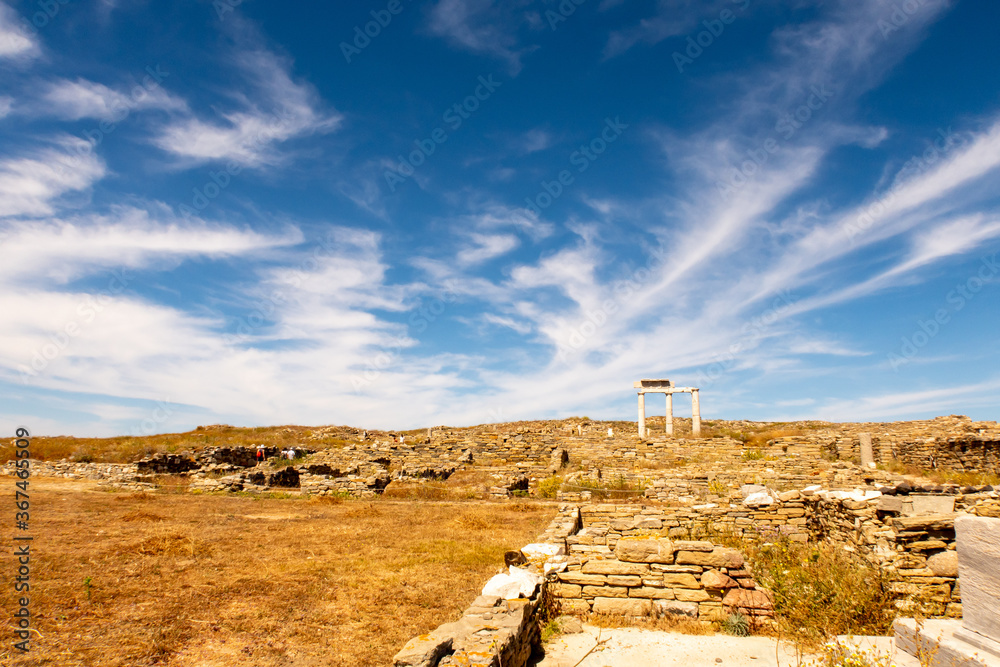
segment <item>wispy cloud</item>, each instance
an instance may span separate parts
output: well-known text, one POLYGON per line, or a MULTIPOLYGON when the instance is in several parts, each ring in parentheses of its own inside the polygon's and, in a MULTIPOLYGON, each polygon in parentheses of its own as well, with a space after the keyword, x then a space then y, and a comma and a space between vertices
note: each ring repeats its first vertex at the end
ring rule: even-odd
POLYGON ((237 64, 247 85, 244 92, 234 95, 243 102, 230 110, 218 112, 219 118, 208 119, 196 116, 181 117, 167 125, 152 142, 159 148, 189 163, 232 160, 248 166, 274 165, 281 161, 276 145, 297 137, 335 131, 343 119, 339 113, 325 109, 311 85, 294 81, 290 75, 291 62, 260 47, 239 52, 237 64))
POLYGON ((103 161, 95 155, 89 143, 76 137, 62 136, 52 141, 50 146, 25 152, 18 156, 0 159, 0 217, 49 215, 54 212, 56 201, 68 193, 78 193, 86 190, 95 182, 104 177, 106 170, 103 161))
POLYGON ((28 34, 28 29, 22 29, 22 19, 8 4, 0 3, 0 58, 13 59, 29 59, 40 55, 40 49, 36 40, 28 34))
POLYGON ((61 79, 48 83, 41 99, 41 103, 32 107, 32 112, 36 114, 50 114, 64 119, 75 120, 84 118, 113 119, 134 110, 153 109, 180 111, 184 110, 188 107, 184 101, 170 94, 158 85, 154 86, 137 85, 128 93, 112 89, 102 84, 82 79, 72 81, 61 79))
MULTIPOLYGON (((603 52, 604 58, 612 58, 625 52, 638 44, 654 45, 668 38, 683 34, 697 25, 700 17, 717 16, 722 8, 734 8, 736 4, 731 0, 717 0, 697 2, 696 0, 658 0, 654 13, 650 16, 642 19, 635 25, 612 31, 609 36, 603 52)), ((610 2, 606 0, 600 6, 600 10, 607 10, 619 4, 621 0, 610 2)))
POLYGON ((528 49, 518 49, 517 31, 518 23, 525 18, 518 14, 523 11, 524 2, 505 3, 494 0, 439 0, 429 10, 428 29, 431 34, 444 38, 454 46, 475 53, 497 58, 506 62, 511 75, 517 75, 522 67, 521 58, 528 49))

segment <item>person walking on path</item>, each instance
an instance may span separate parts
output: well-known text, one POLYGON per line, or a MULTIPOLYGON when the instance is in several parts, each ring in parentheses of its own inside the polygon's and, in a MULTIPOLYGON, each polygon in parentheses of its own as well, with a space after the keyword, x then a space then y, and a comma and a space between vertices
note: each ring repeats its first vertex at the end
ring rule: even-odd
POLYGON ((255 454, 257 465, 264 463, 265 453, 264 447, 262 444, 257 446, 257 449, 255 454))

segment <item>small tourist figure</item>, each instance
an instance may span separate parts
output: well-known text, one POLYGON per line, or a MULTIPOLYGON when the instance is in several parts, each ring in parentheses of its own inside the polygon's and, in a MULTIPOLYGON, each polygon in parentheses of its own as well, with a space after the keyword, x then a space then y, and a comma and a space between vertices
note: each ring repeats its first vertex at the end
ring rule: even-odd
POLYGON ((288 452, 288 456, 289 460, 294 460, 296 456, 296 450, 293 448, 289 448, 288 452))
POLYGON ((258 445, 255 453, 256 461, 258 465, 263 464, 265 456, 264 445, 258 445))

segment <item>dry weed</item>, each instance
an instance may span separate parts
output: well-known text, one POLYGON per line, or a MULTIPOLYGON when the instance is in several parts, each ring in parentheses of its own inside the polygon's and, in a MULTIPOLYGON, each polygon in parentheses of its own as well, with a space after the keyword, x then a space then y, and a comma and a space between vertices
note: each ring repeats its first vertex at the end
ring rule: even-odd
MULTIPOLYGON (((16 654, 10 643, 0 647, 0 664, 7 666, 128 667, 225 665, 231 667, 386 665, 407 639, 456 618, 503 561, 503 552, 531 541, 551 519, 552 509, 538 504, 516 512, 507 504, 329 501, 209 495, 93 493, 63 484, 37 488, 32 494, 35 541, 32 546, 32 599, 33 627, 39 631, 27 656, 16 654)), ((12 586, 0 587, 0 608, 14 608, 12 586)), ((13 551, 10 535, 0 538, 1 549, 13 551)))

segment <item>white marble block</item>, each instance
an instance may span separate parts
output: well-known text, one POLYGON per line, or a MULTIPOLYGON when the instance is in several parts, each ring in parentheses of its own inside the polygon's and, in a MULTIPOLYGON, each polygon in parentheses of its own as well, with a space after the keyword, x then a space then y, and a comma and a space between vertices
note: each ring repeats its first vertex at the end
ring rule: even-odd
POLYGON ((979 633, 1000 642, 1000 519, 966 515, 960 515, 955 522, 963 616, 963 628, 979 633))

